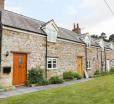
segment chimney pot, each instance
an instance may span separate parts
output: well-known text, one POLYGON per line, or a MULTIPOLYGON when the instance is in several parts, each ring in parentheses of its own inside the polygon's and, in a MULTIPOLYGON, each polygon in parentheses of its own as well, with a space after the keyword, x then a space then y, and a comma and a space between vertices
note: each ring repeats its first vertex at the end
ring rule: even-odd
POLYGON ((78 23, 77 24, 77 28, 74 23, 74 28, 75 29, 71 30, 78 34, 81 34, 81 30, 78 23))

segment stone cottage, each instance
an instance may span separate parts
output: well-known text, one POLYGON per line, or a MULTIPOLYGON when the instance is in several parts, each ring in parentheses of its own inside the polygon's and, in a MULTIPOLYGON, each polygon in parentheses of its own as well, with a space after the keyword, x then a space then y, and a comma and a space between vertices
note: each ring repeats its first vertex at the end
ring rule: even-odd
POLYGON ((105 70, 109 71, 110 69, 114 67, 114 48, 112 44, 113 43, 105 42, 101 39, 97 39, 91 38, 92 37, 88 34, 81 34, 81 30, 78 24, 74 27, 72 31, 67 29, 62 28, 57 26, 53 19, 51 20, 45 23, 45 22, 33 19, 10 11, 4 10, 4 0, 1 0, 0 5, 1 6, 0 10, 0 43, 1 41, 0 48, 0 84, 5 87, 10 86, 20 86, 25 84, 27 80, 27 71, 31 69, 33 67, 39 66, 44 70, 46 78, 47 77, 48 78, 55 75, 62 76, 63 72, 68 71, 73 71, 78 73, 82 76, 87 78, 93 76, 96 70, 105 70))

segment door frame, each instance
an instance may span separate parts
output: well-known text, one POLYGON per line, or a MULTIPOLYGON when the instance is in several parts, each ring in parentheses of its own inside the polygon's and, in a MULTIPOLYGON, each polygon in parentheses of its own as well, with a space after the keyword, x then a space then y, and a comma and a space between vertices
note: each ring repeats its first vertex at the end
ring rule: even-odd
POLYGON ((81 68, 82 72, 83 70, 82 77, 84 77, 84 73, 83 62, 83 56, 77 56, 77 60, 76 58, 77 62, 76 60, 77 64, 76 62, 77 67, 76 71, 77 70, 78 73, 78 58, 81 58, 82 66, 81 64, 82 70, 81 68))
POLYGON ((16 51, 15 53, 15 51, 11 51, 11 52, 13 55, 13 65, 12 78, 12 85, 18 87, 18 86, 22 86, 26 84, 27 83, 19 85, 15 85, 13 84, 14 74, 14 54, 25 54, 26 56, 26 70, 25 68, 26 72, 25 76, 26 78, 26 83, 27 81, 27 72, 28 60, 27 62, 28 58, 29 57, 27 57, 29 53, 27 52, 20 52, 16 51))

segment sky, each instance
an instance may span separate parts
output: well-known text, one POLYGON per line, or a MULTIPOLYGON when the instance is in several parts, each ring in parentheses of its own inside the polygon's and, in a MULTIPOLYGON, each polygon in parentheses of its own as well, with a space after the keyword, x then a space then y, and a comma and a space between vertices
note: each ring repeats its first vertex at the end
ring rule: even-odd
MULTIPOLYGON (((5 9, 13 11, 24 15, 36 19, 46 22, 52 19, 54 19, 56 23, 59 27, 63 27, 68 29, 71 30, 73 29, 73 24, 76 23, 76 24, 79 23, 81 30, 82 28, 82 33, 96 34, 99 35, 103 32, 105 32, 108 36, 112 34, 114 34, 114 15, 111 14, 111 13, 104 2, 104 0, 5 0, 5 9)), ((114 0, 107 0, 107 1, 114 12, 114 0)))

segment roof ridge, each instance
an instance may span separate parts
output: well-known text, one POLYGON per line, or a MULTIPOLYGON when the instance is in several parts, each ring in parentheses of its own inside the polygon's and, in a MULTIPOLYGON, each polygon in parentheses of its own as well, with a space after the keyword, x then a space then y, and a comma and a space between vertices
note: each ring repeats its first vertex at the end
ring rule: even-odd
POLYGON ((46 23, 46 22, 40 20, 27 16, 26 16, 22 14, 17 13, 13 11, 8 10, 4 9, 6 10, 1 10, 4 11, 9 12, 23 17, 29 19, 39 22, 46 23))

